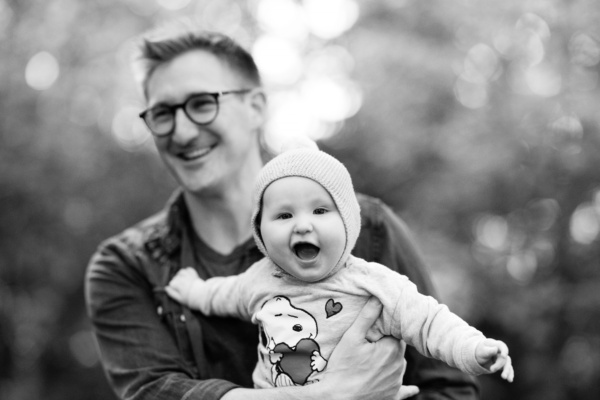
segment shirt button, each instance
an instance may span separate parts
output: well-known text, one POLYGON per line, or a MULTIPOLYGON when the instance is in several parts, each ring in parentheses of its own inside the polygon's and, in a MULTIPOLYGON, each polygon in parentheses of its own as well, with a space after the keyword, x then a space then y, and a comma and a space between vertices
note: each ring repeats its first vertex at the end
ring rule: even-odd
POLYGON ((186 320, 185 315, 183 314, 180 315, 180 320, 181 322, 185 322, 186 320))

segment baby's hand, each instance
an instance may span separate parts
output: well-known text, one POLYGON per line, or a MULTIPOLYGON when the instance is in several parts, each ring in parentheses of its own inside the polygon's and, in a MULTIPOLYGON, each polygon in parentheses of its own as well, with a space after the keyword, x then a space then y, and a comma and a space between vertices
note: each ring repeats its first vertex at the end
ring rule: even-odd
POLYGON ((490 339, 486 339, 479 343, 475 351, 476 360, 479 364, 488 369, 493 373, 502 370, 501 377, 507 381, 512 382, 514 378, 514 370, 512 364, 511 358, 508 354, 508 347, 501 341, 490 339))
POLYGON ((170 297, 181 303, 189 306, 190 295, 191 289, 195 281, 200 279, 196 271, 192 267, 179 270, 176 274, 165 288, 165 290, 170 297))

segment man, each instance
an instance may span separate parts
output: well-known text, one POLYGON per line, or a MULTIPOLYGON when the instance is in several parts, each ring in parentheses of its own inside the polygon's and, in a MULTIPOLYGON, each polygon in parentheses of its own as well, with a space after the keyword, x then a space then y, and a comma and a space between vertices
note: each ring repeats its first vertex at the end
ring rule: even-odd
MULTIPOLYGON (((102 363, 114 390, 122 399, 312 399, 381 399, 405 397, 415 393, 409 389, 400 393, 399 378, 405 367, 401 357, 404 347, 391 337, 371 344, 365 339, 368 329, 378 316, 380 307, 375 299, 367 304, 361 316, 342 339, 329 361, 326 377, 320 382, 305 386, 261 390, 251 389, 251 374, 256 362, 257 331, 251 324, 227 318, 207 317, 169 300, 163 289, 181 267, 193 266, 202 278, 238 274, 263 257, 251 238, 252 185, 263 163, 259 138, 264 121, 266 102, 257 69, 250 55, 227 37, 212 33, 186 33, 179 36, 155 41, 147 40, 142 45, 142 58, 147 63, 143 86, 148 108, 141 114, 153 135, 160 157, 181 186, 164 211, 104 242, 91 260, 86 278, 86 299, 99 346, 102 363)), ((423 293, 432 293, 431 283, 401 221, 378 200, 361 195, 363 230, 354 252, 359 257, 380 262, 409 276, 423 293)), ((421 399, 476 399, 477 389, 472 379, 435 361, 414 356, 412 351, 406 355, 405 385, 419 385, 421 399)))

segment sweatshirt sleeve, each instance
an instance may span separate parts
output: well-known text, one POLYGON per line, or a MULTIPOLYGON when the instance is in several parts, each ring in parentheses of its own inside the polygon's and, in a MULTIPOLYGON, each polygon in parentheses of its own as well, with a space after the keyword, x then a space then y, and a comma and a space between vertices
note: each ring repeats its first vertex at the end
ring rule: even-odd
POLYGON ((383 321, 384 333, 404 340, 425 356, 441 360, 451 366, 473 375, 489 373, 487 369, 479 365, 475 357, 475 350, 477 346, 485 337, 482 333, 468 324, 458 316, 450 311, 447 306, 439 303, 432 296, 426 296, 418 292, 416 285, 405 276, 391 271, 385 267, 376 264, 376 274, 370 267, 371 273, 376 279, 375 289, 372 293, 379 298, 384 307, 382 317, 383 321))
POLYGON ((198 285, 194 290, 193 298, 191 299, 191 307, 207 315, 212 316, 233 317, 249 321, 251 320, 251 313, 249 309, 252 284, 260 270, 263 263, 263 259, 250 266, 248 270, 240 274, 226 277, 214 277, 204 281, 199 280, 198 285))

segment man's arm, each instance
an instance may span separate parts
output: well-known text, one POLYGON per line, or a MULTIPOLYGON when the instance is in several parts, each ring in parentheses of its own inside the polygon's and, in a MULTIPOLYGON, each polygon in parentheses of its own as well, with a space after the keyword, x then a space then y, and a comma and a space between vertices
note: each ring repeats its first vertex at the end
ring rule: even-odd
POLYGON ((102 362, 110 384, 119 397, 135 400, 154 399, 180 399, 188 396, 190 392, 198 395, 190 398, 219 399, 224 393, 236 386, 232 383, 217 379, 199 380, 193 379, 194 373, 190 363, 183 359, 173 336, 162 322, 161 318, 178 318, 162 310, 158 310, 153 300, 153 288, 139 266, 139 261, 124 243, 114 241, 110 244, 102 247, 92 258, 86 276, 86 300, 89 314, 94 328, 102 362))
MULTIPOLYGON (((360 237, 353 253, 357 256, 369 261, 374 261, 384 265, 408 277, 412 282, 416 284, 420 293, 437 297, 426 266, 405 223, 387 206, 379 200, 367 196, 359 195, 363 225, 360 237)), ((420 391, 415 400, 474 400, 479 399, 479 388, 474 378, 439 361, 422 356, 412 347, 408 346, 405 355, 407 366, 404 378, 404 384, 418 386, 420 391)))

